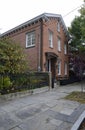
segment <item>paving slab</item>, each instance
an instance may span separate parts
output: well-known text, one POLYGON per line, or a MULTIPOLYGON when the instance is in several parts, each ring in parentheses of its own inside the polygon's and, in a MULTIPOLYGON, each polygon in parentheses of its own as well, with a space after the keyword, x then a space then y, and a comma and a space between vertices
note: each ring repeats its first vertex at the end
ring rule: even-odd
POLYGON ((55 130, 71 130, 71 128, 73 124, 68 122, 64 122, 55 130))
POLYGON ((13 126, 14 127, 19 123, 21 122, 19 122, 14 118, 13 117, 11 118, 10 114, 6 114, 8 113, 5 114, 1 116, 0 117, 0 130, 2 129, 6 130, 10 130, 13 126))
POLYGON ((24 108, 24 109, 17 112, 16 111, 16 116, 21 119, 25 119, 35 115, 36 114, 41 112, 41 109, 37 108, 32 108, 34 107, 29 108, 28 107, 24 108))
POLYGON ((58 120, 54 119, 52 119, 51 118, 50 123, 54 125, 59 126, 61 125, 63 121, 56 119, 58 120))
POLYGON ((70 85, 59 87, 52 89, 49 91, 41 93, 37 93, 33 95, 29 95, 24 97, 11 100, 7 101, 1 101, 0 104, 0 130, 70 130, 75 123, 78 118, 79 118, 83 111, 85 111, 85 104, 81 104, 77 102, 66 100, 63 98, 71 92, 74 91, 81 91, 80 84, 72 84, 70 85))
POLYGON ((45 113, 47 112, 40 114, 39 115, 34 117, 34 118, 27 120, 26 121, 26 122, 21 124, 20 126, 19 124, 19 128, 21 128, 23 130, 54 130, 58 127, 50 122, 51 118, 52 117, 50 117, 45 113))

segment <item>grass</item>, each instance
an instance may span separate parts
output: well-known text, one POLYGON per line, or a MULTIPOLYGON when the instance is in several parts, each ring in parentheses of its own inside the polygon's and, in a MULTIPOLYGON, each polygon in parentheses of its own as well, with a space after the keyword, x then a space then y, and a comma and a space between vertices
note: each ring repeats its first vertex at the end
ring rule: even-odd
POLYGON ((85 104, 85 92, 81 92, 75 91, 71 93, 64 98, 65 99, 79 102, 80 103, 85 104))

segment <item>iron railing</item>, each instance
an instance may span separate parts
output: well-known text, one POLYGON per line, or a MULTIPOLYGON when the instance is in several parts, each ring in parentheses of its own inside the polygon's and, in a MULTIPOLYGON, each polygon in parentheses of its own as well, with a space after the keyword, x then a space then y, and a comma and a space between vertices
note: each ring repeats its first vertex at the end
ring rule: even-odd
POLYGON ((14 74, 4 75, 0 75, 0 92, 4 91, 6 93, 15 92, 17 91, 30 90, 37 88, 46 87, 44 86, 49 86, 49 73, 47 72, 27 72, 29 73, 14 74))

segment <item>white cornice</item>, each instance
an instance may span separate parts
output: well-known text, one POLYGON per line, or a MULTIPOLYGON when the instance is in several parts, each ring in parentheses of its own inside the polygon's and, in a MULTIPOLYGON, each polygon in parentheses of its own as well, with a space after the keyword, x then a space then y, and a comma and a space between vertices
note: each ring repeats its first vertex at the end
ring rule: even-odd
POLYGON ((49 18, 53 17, 54 18, 59 18, 63 27, 65 33, 69 40, 69 35, 66 27, 62 17, 60 14, 44 13, 40 15, 24 23, 20 24, 21 25, 14 27, 16 28, 11 28, 13 29, 9 30, 6 32, 0 35, 0 37, 2 37, 9 34, 13 32, 17 32, 15 31, 23 28, 30 24, 34 23, 39 20, 44 18, 44 20, 45 18, 48 22, 49 18))

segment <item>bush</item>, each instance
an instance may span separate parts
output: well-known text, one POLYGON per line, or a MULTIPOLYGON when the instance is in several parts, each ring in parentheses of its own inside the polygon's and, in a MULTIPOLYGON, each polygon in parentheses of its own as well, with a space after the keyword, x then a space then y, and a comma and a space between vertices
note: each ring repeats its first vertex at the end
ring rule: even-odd
POLYGON ((12 85, 12 82, 11 82, 9 77, 7 76, 4 77, 3 75, 1 78, 0 76, 0 86, 1 94, 4 93, 8 93, 12 85))

